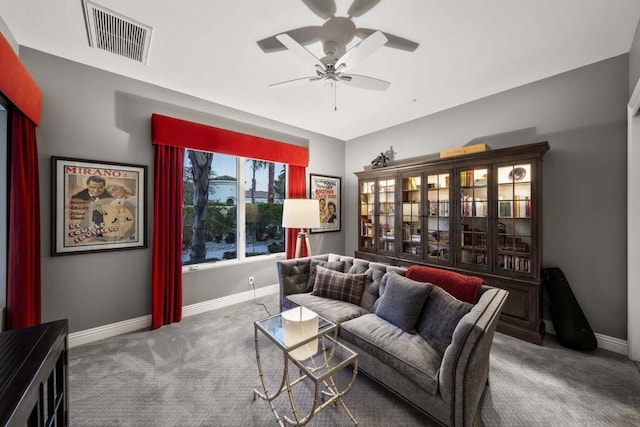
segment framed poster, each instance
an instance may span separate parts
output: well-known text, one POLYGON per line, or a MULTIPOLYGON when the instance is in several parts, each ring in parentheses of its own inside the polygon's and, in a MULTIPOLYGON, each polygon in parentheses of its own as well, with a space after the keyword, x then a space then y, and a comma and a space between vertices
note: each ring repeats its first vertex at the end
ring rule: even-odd
POLYGON ((338 231, 341 229, 341 215, 340 211, 341 203, 341 180, 339 177, 310 174, 310 199, 319 199, 320 209, 319 207, 320 223, 320 228, 310 228, 311 233, 338 231))
POLYGON ((52 157, 52 256, 116 250, 146 248, 146 181, 147 167, 142 165, 105 162, 59 157, 52 157))

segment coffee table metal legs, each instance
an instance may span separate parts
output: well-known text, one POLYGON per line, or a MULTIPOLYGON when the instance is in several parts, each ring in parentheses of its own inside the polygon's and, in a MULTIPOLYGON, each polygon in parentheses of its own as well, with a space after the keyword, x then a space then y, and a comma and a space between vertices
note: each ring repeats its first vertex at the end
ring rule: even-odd
MULTIPOLYGON (((293 386, 310 377, 305 373, 291 382, 289 376, 289 355, 283 350, 284 363, 282 380, 278 390, 271 394, 269 392, 260 356, 258 337, 258 331, 256 327, 254 332, 256 359, 260 378, 264 393, 254 388, 253 393, 253 401, 258 397, 268 402, 271 410, 280 426, 304 426, 319 412, 334 403, 340 403, 356 427, 357 421, 343 400, 343 396, 351 389, 357 376, 358 364, 357 357, 353 361, 353 373, 349 384, 341 392, 332 376, 345 367, 344 365, 329 369, 318 380, 314 380, 314 400, 311 408, 306 415, 301 416, 293 394, 293 386), (292 411, 293 419, 285 415, 281 417, 275 406, 274 400, 286 390, 292 411), (319 404, 320 397, 323 402, 319 404)), ((322 354, 325 363, 317 365, 313 358, 309 359, 312 366, 304 367, 311 372, 315 372, 327 367, 335 349, 332 346, 329 355, 323 339, 322 354)))

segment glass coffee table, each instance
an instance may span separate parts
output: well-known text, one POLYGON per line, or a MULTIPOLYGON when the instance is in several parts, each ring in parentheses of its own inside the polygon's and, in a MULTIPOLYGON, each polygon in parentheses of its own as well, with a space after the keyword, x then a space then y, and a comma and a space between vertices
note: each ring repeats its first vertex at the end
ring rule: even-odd
MULTIPOLYGON (((356 426, 357 421, 343 400, 343 396, 350 391, 356 379, 358 367, 358 354, 337 341, 338 326, 318 315, 317 332, 314 324, 312 332, 299 341, 292 343, 290 336, 286 340, 284 327, 287 322, 287 316, 299 307, 255 322, 254 323, 255 347, 258 370, 263 388, 263 392, 256 389, 253 390, 253 400, 257 397, 267 401, 277 421, 280 426, 290 425, 301 426, 306 424, 318 413, 333 403, 339 403, 356 426), (284 360, 282 380, 278 389, 270 395, 260 357, 259 333, 263 334, 282 351, 284 360), (306 379, 314 384, 313 403, 308 413, 304 415, 300 414, 294 396, 294 386, 306 379), (286 415, 280 416, 273 401, 285 391, 288 395, 292 412, 292 418, 286 415), (353 371, 349 383, 340 390, 334 378, 335 374, 353 363, 353 371), (291 381, 289 366, 291 362, 299 369, 300 376, 291 381), (305 348, 310 348, 313 356, 300 360, 300 351, 304 352, 305 348)), ((315 314, 306 308, 309 313, 315 314)))

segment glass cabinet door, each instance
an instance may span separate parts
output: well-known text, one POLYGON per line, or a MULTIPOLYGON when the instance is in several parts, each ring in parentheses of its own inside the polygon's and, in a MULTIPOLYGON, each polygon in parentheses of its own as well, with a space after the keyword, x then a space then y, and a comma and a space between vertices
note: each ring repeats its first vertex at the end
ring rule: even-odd
POLYGON ((375 192, 375 180, 360 182, 359 190, 360 194, 360 203, 359 207, 360 217, 360 241, 359 248, 362 250, 375 250, 374 235, 375 192))
POLYGON ((497 212, 498 216, 497 229, 497 257, 498 269, 516 272, 531 273, 532 222, 531 203, 533 172, 531 163, 502 165, 497 168, 498 189, 497 212))
POLYGON ((428 209, 426 241, 428 258, 432 260, 444 261, 449 262, 451 258, 449 241, 450 213, 450 177, 449 173, 440 173, 427 175, 427 205, 428 209))
POLYGON ((465 264, 471 264, 475 266, 489 266, 488 244, 488 168, 474 168, 460 171, 460 193, 461 239, 460 263, 465 264))
POLYGON ((378 206, 376 222, 377 226, 376 234, 378 251, 389 252, 395 252, 395 201, 396 181, 393 177, 388 179, 379 179, 376 186, 378 206))
POLYGON ((422 216, 421 209, 422 197, 421 193, 422 189, 422 176, 419 174, 414 176, 410 176, 402 178, 402 202, 401 206, 402 222, 402 243, 401 252, 406 255, 422 258, 422 240, 421 236, 422 222, 422 216))

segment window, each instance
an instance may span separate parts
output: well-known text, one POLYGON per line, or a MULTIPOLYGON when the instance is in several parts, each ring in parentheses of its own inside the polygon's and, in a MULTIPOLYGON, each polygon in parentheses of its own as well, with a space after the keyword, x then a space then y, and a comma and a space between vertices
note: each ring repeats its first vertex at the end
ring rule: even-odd
POLYGON ((185 151, 184 170, 183 233, 182 241, 183 253, 183 265, 199 264, 234 259, 242 259, 253 256, 284 252, 284 231, 281 225, 283 201, 285 197, 286 165, 254 159, 188 149, 185 151))

